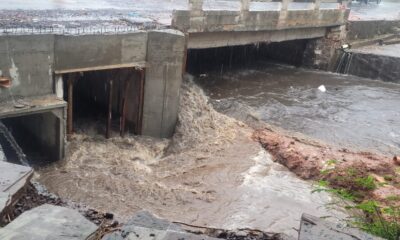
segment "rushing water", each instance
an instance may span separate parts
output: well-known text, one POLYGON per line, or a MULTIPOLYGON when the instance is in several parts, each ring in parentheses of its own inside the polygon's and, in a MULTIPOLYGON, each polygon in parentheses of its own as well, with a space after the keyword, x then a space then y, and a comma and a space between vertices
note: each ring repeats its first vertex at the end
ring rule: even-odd
POLYGON ((400 85, 365 79, 352 76, 313 71, 281 65, 268 64, 261 67, 255 67, 251 70, 232 71, 223 75, 217 74, 211 74, 206 77, 200 78, 198 82, 205 88, 207 93, 213 100, 214 105, 219 111, 243 120, 250 116, 281 127, 290 130, 302 133, 318 139, 344 147, 362 150, 375 151, 388 154, 400 154, 400 148, 400 91, 400 85), (317 89, 323 84, 328 91, 322 92, 317 89))
POLYGON ((64 198, 79 202, 102 211, 114 212, 119 220, 126 220, 136 211, 144 209, 171 220, 202 226, 232 229, 248 227, 273 232, 283 232, 293 236, 297 234, 293 229, 299 227, 299 220, 303 212, 319 216, 331 216, 333 220, 347 216, 342 211, 329 208, 328 204, 333 200, 328 193, 311 193, 315 188, 311 183, 300 179, 281 165, 273 162, 270 156, 258 143, 251 139, 253 130, 239 122, 215 111, 201 89, 190 82, 185 82, 181 91, 179 122, 173 140, 163 140, 128 136, 123 139, 117 137, 106 139, 97 133, 95 124, 89 123, 76 133, 69 143, 66 160, 57 163, 37 171, 36 179, 54 193, 64 198))

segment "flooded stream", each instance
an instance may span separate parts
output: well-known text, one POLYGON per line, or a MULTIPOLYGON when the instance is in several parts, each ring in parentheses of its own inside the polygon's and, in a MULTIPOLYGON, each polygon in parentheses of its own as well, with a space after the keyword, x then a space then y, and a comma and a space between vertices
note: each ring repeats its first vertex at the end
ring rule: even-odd
POLYGON ((334 199, 326 193, 311 193, 315 188, 312 183, 300 179, 281 165, 272 161, 270 156, 259 144, 251 138, 253 130, 244 124, 214 110, 202 90, 190 81, 183 84, 181 95, 179 121, 174 137, 170 140, 160 140, 142 137, 128 137, 124 139, 117 137, 107 140, 95 131, 95 123, 80 127, 85 130, 78 130, 69 144, 66 160, 41 169, 37 173, 35 179, 44 185, 52 192, 64 198, 79 202, 102 211, 113 212, 122 221, 126 220, 135 212, 142 209, 148 210, 159 216, 175 221, 202 226, 231 229, 248 227, 273 232, 282 232, 295 237, 302 212, 318 216, 328 216, 334 221, 345 218, 346 214, 341 209, 331 209, 329 205, 334 199))
POLYGON ((400 85, 365 79, 347 75, 341 75, 314 71, 274 64, 267 64, 260 67, 250 68, 253 70, 232 71, 223 75, 218 73, 209 75, 198 80, 212 99, 214 107, 219 111, 246 122, 252 119, 258 119, 291 131, 299 132, 328 143, 352 149, 373 151, 391 155, 400 153, 400 111, 398 107, 400 100, 400 85), (327 92, 322 92, 318 89, 321 84, 325 86, 327 92))

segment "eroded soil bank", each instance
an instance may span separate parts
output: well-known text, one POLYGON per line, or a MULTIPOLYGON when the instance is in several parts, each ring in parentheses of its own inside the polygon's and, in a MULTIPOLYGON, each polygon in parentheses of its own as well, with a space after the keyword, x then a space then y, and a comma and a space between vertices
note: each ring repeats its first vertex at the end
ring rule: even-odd
POLYGON ((214 111, 202 89, 190 81, 186 81, 182 86, 179 121, 175 136, 170 140, 158 140, 141 137, 128 137, 124 139, 117 137, 107 140, 98 134, 95 127, 82 126, 70 143, 66 160, 39 170, 36 179, 54 193, 64 198, 79 202, 101 211, 115 213, 119 220, 124 221, 139 210, 145 209, 169 220, 190 224, 225 229, 232 229, 248 227, 269 232, 277 232, 297 236, 297 232, 293 229, 298 227, 301 214, 305 212, 317 216, 330 216, 333 221, 345 218, 346 214, 340 209, 333 209, 327 206, 333 199, 328 193, 312 193, 314 187, 311 182, 302 180, 281 165, 273 162, 271 157, 253 137, 253 129, 241 122, 214 111))

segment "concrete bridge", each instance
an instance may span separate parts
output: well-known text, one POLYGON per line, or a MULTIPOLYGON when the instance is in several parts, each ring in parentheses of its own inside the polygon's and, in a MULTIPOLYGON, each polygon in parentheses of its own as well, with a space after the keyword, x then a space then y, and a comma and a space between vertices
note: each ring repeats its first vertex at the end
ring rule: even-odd
POLYGON ((172 11, 171 25, 165 27, 177 30, 138 30, 125 28, 123 32, 116 31, 111 33, 79 31, 77 35, 61 31, 9 31, 0 35, 0 81, 11 82, 10 86, 0 85, 0 118, 12 125, 17 124, 16 128, 29 132, 43 145, 52 149, 54 159, 63 158, 66 133, 73 134, 74 115, 72 109, 80 107, 95 99, 94 105, 89 106, 89 110, 98 109, 107 116, 107 137, 111 126, 111 122, 119 119, 121 136, 126 130, 133 133, 161 137, 171 137, 178 117, 179 94, 188 49, 201 49, 252 44, 263 42, 278 42, 299 39, 311 39, 307 48, 315 66, 327 66, 335 48, 340 45, 343 31, 349 11, 346 7, 342 8, 334 1, 332 7, 327 8, 322 6, 334 0, 317 0, 312 2, 300 3, 287 0, 270 2, 266 0, 260 3, 276 7, 268 8, 259 7, 259 3, 246 0, 241 0, 239 10, 220 10, 206 9, 203 0, 190 0, 189 9, 172 11), (11 93, 23 101, 13 101, 11 93))
POLYGON ((331 28, 344 25, 347 21, 350 10, 346 7, 348 2, 344 1, 339 5, 337 0, 322 0, 304 1, 282 0, 278 1, 264 0, 253 1, 249 0, 240 0, 240 10, 204 10, 204 0, 190 0, 190 10, 178 10, 173 12, 172 27, 176 28, 188 34, 188 48, 204 48, 228 46, 241 45, 262 42, 276 42, 299 39, 309 39, 313 38, 324 37, 331 28), (327 9, 322 7, 325 4, 329 4, 327 9))

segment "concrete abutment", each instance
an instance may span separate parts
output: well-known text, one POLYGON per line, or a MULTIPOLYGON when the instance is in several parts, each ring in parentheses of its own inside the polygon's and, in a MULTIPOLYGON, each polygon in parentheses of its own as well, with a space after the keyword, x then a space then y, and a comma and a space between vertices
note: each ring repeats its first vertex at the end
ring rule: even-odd
MULTIPOLYGON (((139 133, 155 137, 168 137, 172 136, 177 119, 179 94, 185 51, 185 35, 177 30, 161 30, 159 31, 143 31, 125 34, 68 36, 62 35, 40 35, 0 36, 0 77, 11 80, 11 87, 0 87, 0 98, 3 103, 0 107, 0 116, 10 127, 26 130, 22 131, 22 139, 25 132, 34 137, 38 143, 46 148, 52 160, 58 160, 64 158, 66 137, 68 90, 64 87, 68 75, 84 76, 91 72, 98 72, 101 82, 102 72, 115 72, 119 69, 132 70, 137 73, 132 76, 134 84, 129 85, 127 92, 131 90, 135 92, 127 101, 134 104, 128 104, 127 115, 141 121, 134 124, 140 127, 139 133), (129 109, 130 105, 135 105, 136 109, 129 109), (142 90, 136 91, 140 86, 141 79, 142 90)), ((114 77, 123 78, 118 74, 114 77)))

